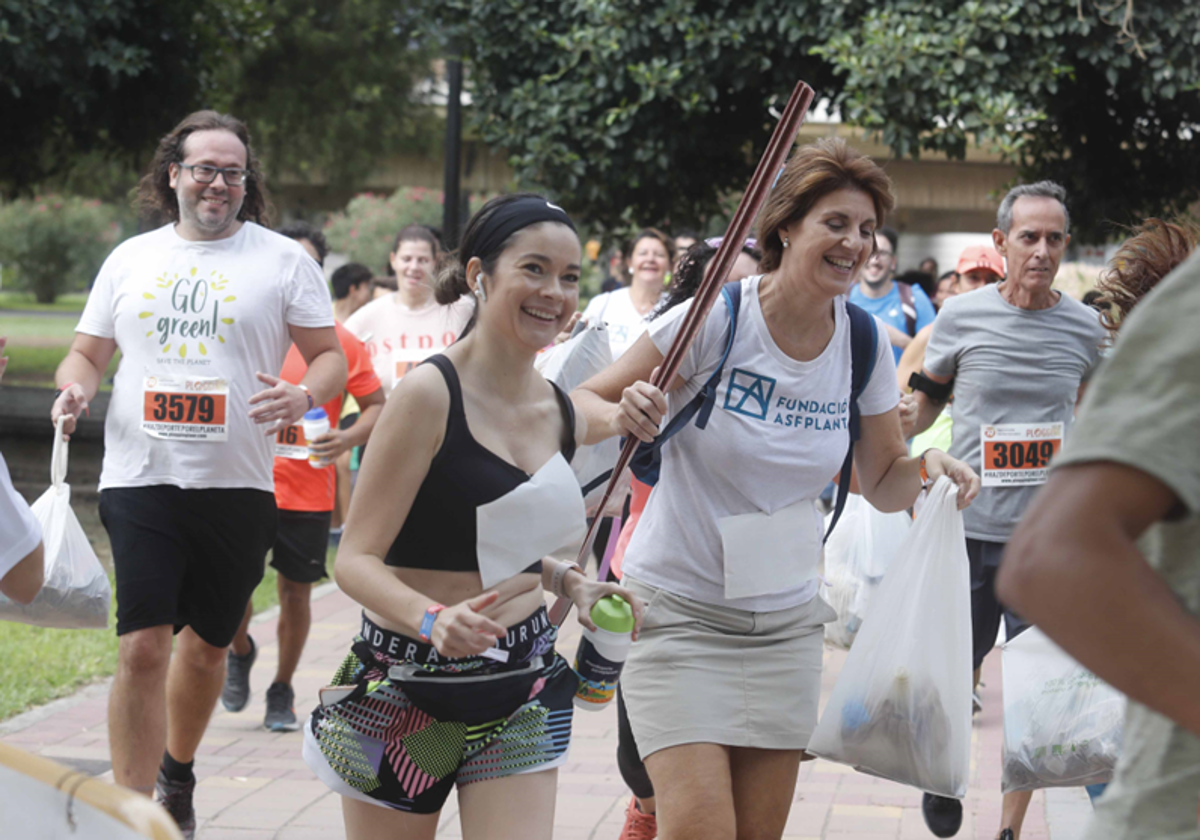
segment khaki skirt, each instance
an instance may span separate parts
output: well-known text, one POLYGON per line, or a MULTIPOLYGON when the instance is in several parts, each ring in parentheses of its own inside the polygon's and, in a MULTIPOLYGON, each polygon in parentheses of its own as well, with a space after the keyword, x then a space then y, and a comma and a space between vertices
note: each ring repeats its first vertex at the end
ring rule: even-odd
POLYGON ((805 748, 817 721, 823 657, 823 626, 837 615, 819 595, 803 605, 784 610, 758 613, 701 603, 643 583, 627 575, 622 583, 648 604, 639 639, 633 645, 620 680, 635 741, 643 758, 659 750, 688 743, 710 743, 739 747, 796 750, 805 748))

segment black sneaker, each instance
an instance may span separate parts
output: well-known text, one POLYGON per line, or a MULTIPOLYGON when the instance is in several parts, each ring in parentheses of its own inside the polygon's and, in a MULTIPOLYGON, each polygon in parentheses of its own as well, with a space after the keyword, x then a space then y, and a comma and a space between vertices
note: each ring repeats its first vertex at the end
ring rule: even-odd
POLYGON ((269 687, 266 694, 266 711, 264 719, 264 726, 270 731, 295 731, 299 729, 299 724, 294 709, 294 691, 290 685, 276 682, 269 687))
POLYGON ((939 838, 954 837, 961 827, 963 812, 961 800, 924 793, 922 803, 922 810, 925 822, 930 831, 939 838))
POLYGON ((164 770, 160 767, 155 789, 156 799, 174 820, 185 840, 195 840, 196 821, 193 803, 193 797, 196 781, 194 777, 185 782, 167 780, 164 770))
POLYGON ((258 650, 252 637, 248 637, 251 645, 251 651, 244 655, 237 655, 231 648, 227 654, 227 670, 221 700, 226 710, 230 712, 239 712, 245 708, 250 696, 249 678, 251 669, 256 659, 258 650))
POLYGON ((1012 830, 1008 828, 1004 828, 1000 833, 999 840, 1014 840, 1014 835, 1012 830))

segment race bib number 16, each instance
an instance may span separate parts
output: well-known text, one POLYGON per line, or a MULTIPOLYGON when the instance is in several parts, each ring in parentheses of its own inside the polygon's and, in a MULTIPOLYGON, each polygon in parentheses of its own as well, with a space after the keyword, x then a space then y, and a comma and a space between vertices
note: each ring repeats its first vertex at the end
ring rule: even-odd
POLYGON ((986 487, 1004 487, 1038 485, 1046 482, 1050 462, 1062 447, 1064 423, 1058 422, 1042 424, 1014 424, 986 425, 981 427, 982 463, 982 484, 986 487))
POLYGON ((143 416, 141 427, 146 434, 159 439, 204 442, 216 442, 228 440, 226 413, 229 390, 227 381, 219 377, 200 377, 157 375, 147 375, 144 380, 143 416))

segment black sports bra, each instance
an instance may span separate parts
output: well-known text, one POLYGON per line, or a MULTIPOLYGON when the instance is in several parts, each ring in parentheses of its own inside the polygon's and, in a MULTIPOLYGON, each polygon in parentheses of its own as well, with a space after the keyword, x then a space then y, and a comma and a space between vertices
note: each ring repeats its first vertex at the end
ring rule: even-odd
POLYGON ((561 450, 532 476, 481 445, 470 432, 464 410, 460 381, 451 360, 439 353, 426 359, 443 373, 451 398, 444 439, 414 500, 409 515, 384 559, 388 566, 446 571, 480 571, 486 588, 521 571, 541 572, 541 557, 578 539, 586 525, 581 488, 568 464, 575 452, 575 416, 570 399, 555 385, 564 423, 561 450))

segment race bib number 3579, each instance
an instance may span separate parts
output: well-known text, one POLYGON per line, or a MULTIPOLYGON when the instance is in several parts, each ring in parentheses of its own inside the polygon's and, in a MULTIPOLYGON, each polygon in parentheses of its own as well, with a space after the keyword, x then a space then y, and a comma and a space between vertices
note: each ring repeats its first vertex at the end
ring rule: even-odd
POLYGON ((218 377, 199 377, 156 375, 147 375, 144 380, 142 430, 153 437, 168 440, 214 442, 227 440, 228 432, 226 413, 229 390, 227 381, 218 377))
POLYGON ((982 462, 982 484, 986 487, 1004 487, 1038 485, 1045 483, 1050 462, 1062 447, 1064 423, 1058 422, 1043 424, 1016 424, 986 425, 981 428, 982 462))

